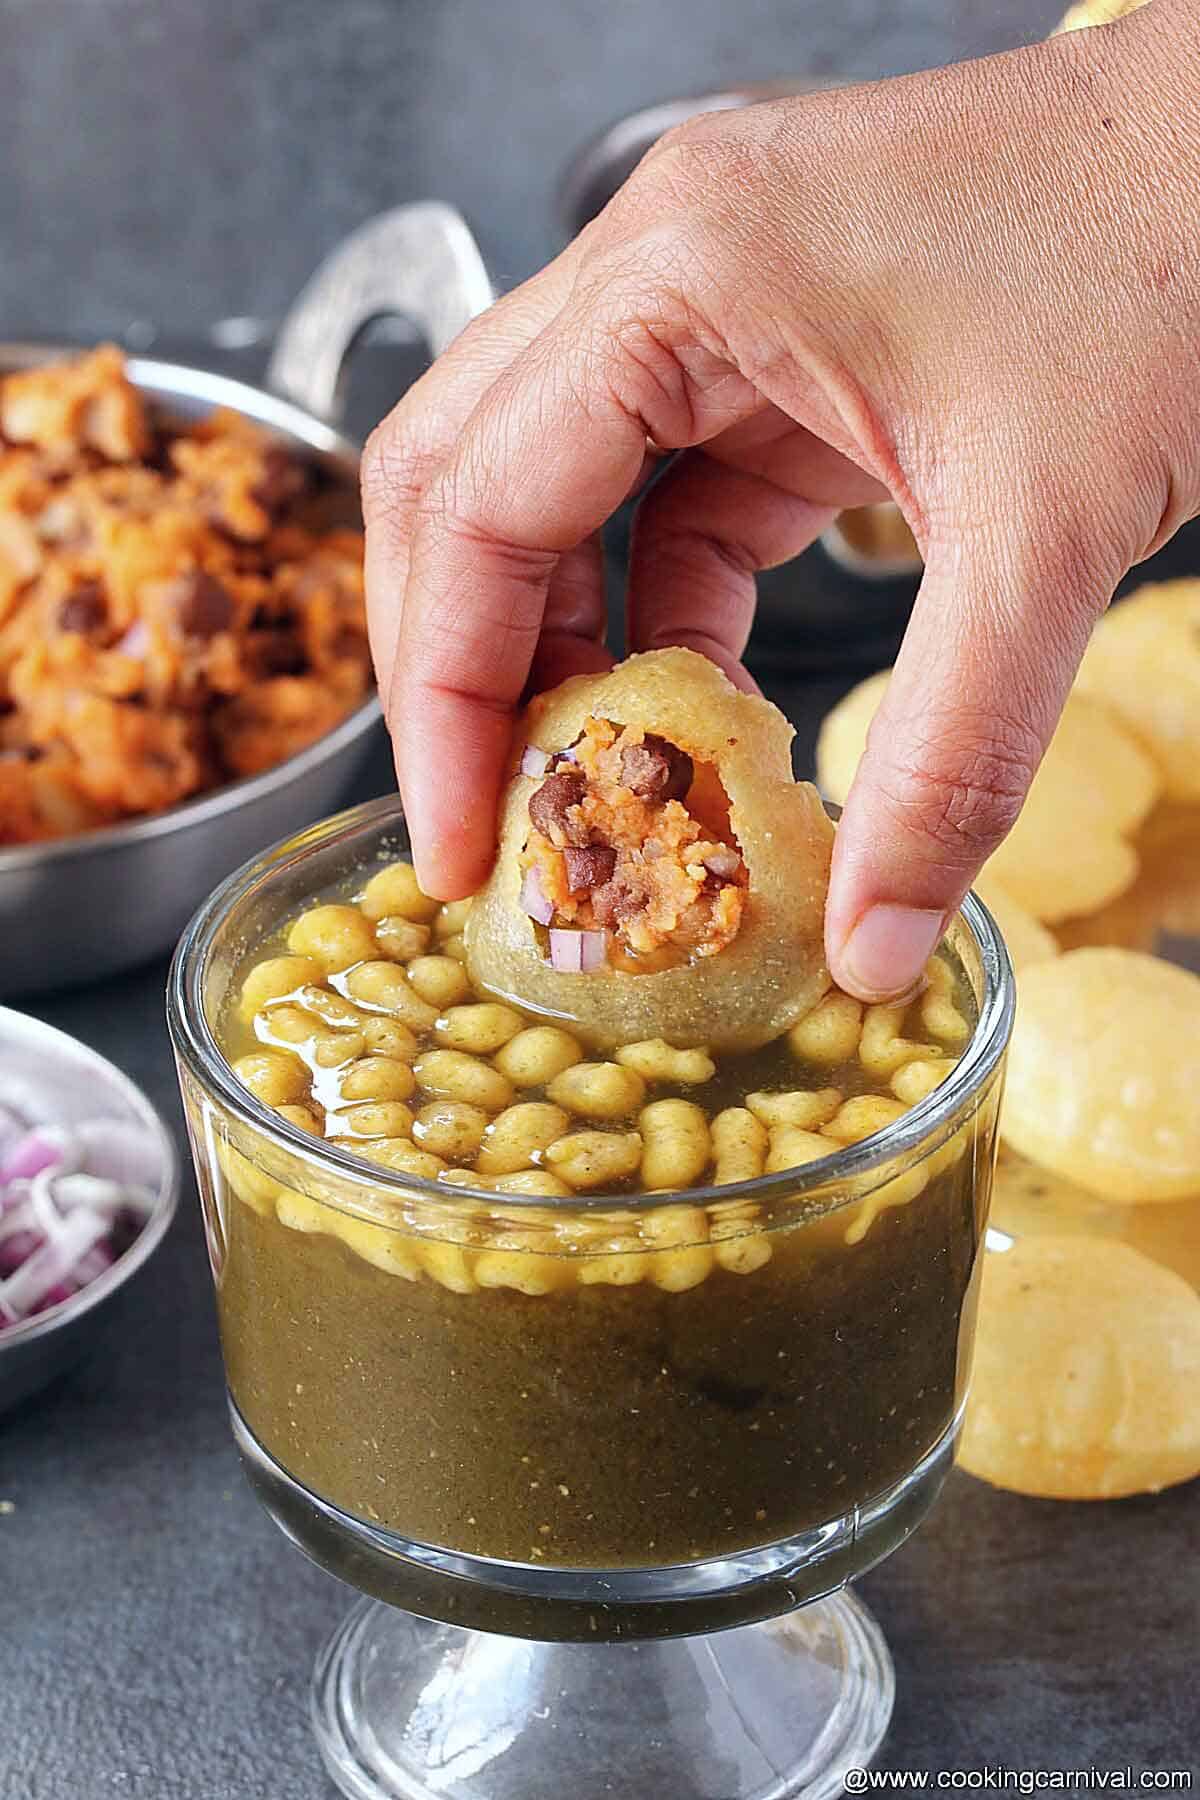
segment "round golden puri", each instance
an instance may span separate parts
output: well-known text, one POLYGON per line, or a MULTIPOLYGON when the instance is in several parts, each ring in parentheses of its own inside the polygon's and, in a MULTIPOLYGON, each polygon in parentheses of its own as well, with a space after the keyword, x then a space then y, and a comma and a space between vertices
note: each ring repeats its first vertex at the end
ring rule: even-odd
POLYGON ((1105 1198, 1126 1203, 1176 1201, 1200 1192, 1200 977, 1134 950, 1080 949, 1022 970, 1018 1012, 1010 1050, 1001 1132, 1008 1146, 1058 1175, 1105 1198))
POLYGON ((605 676, 578 676, 531 703, 519 725, 499 825, 499 849, 492 875, 471 910, 466 929, 468 965, 476 986, 538 1013, 569 1022, 589 1043, 604 1048, 662 1037, 677 1048, 754 1049, 780 1034, 815 1005, 830 985, 823 952, 823 917, 833 829, 812 786, 793 780, 790 751, 793 730, 780 712, 763 698, 739 692, 711 662, 682 648, 634 656, 605 676), (609 968, 585 975, 555 971, 520 900, 520 856, 529 832, 528 803, 537 781, 520 773, 520 758, 526 743, 552 753, 573 744, 591 715, 658 734, 716 773, 729 801, 729 817, 750 876, 749 899, 737 939, 718 954, 659 972, 635 974, 609 968))
POLYGON ((1200 1296, 1178 1275, 1122 1243, 1081 1235, 1031 1236, 985 1256, 973 1374, 958 1461, 968 1472, 1003 1488, 1043 1498, 1104 1499, 1159 1489, 1200 1475, 1200 1296))

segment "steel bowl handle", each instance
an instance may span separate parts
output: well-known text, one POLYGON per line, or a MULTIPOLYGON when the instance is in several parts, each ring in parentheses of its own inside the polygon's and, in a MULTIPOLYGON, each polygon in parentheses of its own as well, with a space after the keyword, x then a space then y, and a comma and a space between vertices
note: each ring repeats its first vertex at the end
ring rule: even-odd
POLYGON ((436 357, 473 317, 489 305, 495 295, 478 246, 462 215, 444 203, 429 201, 400 206, 374 218, 352 233, 319 267, 294 302, 281 326, 266 377, 270 389, 333 424, 339 420, 341 375, 348 354, 364 328, 379 316, 398 315, 412 322, 436 357))

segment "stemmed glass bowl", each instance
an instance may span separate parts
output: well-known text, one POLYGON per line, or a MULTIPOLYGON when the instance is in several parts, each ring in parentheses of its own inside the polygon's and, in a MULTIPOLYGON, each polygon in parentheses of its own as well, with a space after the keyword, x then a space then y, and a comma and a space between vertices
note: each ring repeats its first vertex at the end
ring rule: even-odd
POLYGON ((317 1663, 312 1706, 319 1746, 336 1785, 358 1799, 532 1800, 619 1794, 665 1800, 765 1800, 840 1792, 846 1770, 868 1763, 884 1737, 894 1695, 891 1662, 879 1628, 845 1585, 904 1542, 931 1507, 951 1462, 967 1379, 1003 1064, 1013 1011, 1012 969, 989 914, 969 897, 948 936, 977 1003, 974 1033, 950 1077, 890 1127, 815 1164, 733 1185, 668 1193, 530 1199, 432 1182, 365 1163, 264 1108, 232 1074, 219 1040, 247 958, 315 897, 350 894, 376 867, 408 851, 394 800, 355 809, 286 842, 224 882, 187 928, 172 969, 168 1010, 204 1211, 236 1437, 250 1479, 281 1528, 306 1554, 364 1594, 317 1663))

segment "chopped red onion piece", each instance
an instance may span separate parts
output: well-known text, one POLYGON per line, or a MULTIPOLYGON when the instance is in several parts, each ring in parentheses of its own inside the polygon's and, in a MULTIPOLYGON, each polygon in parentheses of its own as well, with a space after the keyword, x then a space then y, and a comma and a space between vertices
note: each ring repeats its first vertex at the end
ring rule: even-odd
POLYGON ((72 1278, 80 1287, 85 1286, 112 1267, 116 1259, 113 1252, 105 1241, 100 1241, 81 1257, 75 1265, 72 1278))
POLYGON ((39 1229, 37 1213, 30 1198, 27 1185, 21 1184, 20 1189, 10 1190, 5 1211, 0 1218, 0 1243, 14 1232, 39 1229))
POLYGON ((44 1312, 70 1298, 80 1291, 80 1284, 72 1280, 63 1280, 50 1287, 30 1310, 32 1315, 44 1312))
POLYGON ((608 934, 602 930, 581 930, 551 929, 550 934, 550 958, 552 966, 557 972, 574 973, 591 973, 602 967, 606 961, 608 934))
POLYGON ((153 1195, 147 1190, 122 1184, 99 1176, 78 1173, 52 1179, 54 1202, 61 1211, 67 1212, 81 1206, 85 1206, 112 1219, 127 1206, 145 1216, 153 1209, 153 1195))
POLYGON ((15 1323, 29 1316, 37 1309, 48 1291, 71 1277, 77 1262, 107 1234, 107 1221, 81 1209, 66 1218, 56 1241, 43 1243, 0 1287, 0 1315, 15 1323))
POLYGON ((81 1153, 79 1165, 92 1175, 104 1177, 148 1193, 150 1205, 161 1174, 159 1153, 153 1139, 143 1130, 131 1127, 129 1121, 116 1118, 83 1119, 74 1129, 81 1153))
POLYGON ((114 647, 117 652, 126 656, 137 659, 144 658, 150 647, 149 634, 145 622, 140 619, 133 623, 114 647))
MULTIPOLYGON (((0 1117, 0 1140, 4 1152, 0 1167, 0 1330, 8 1329, 74 1295, 107 1270, 138 1233, 153 1209, 158 1169, 144 1130, 131 1119, 85 1119, 77 1126, 63 1124, 21 1125, 15 1137, 0 1117)), ((63 1093, 54 1092, 44 1097, 47 1112, 63 1105, 63 1093)), ((11 1109, 5 1108, 7 1119, 18 1124, 11 1109)))
POLYGON ((734 877, 738 872, 741 861, 738 852, 731 847, 723 845, 703 858, 704 866, 712 873, 720 877, 734 877))
POLYGON ((521 888, 520 903, 524 912, 538 923, 544 926, 549 925, 554 913, 554 907, 545 892, 540 869, 535 865, 527 869, 521 888))
POLYGON ((53 1177, 51 1170, 42 1170, 28 1186, 28 1197, 37 1227, 49 1242, 58 1242, 71 1235, 66 1216, 58 1209, 52 1185, 53 1177))
POLYGON ((24 1135, 13 1147, 0 1172, 0 1182, 6 1185, 14 1181, 31 1179, 45 1169, 60 1166, 67 1160, 62 1133, 51 1128, 35 1127, 24 1135))
POLYGON ((551 760, 550 754, 528 743, 524 748, 520 762, 520 773, 537 779, 545 773, 551 760))
POLYGON ((0 1279, 10 1276, 37 1250, 41 1247, 45 1240, 39 1232, 29 1227, 24 1227, 6 1234, 0 1241, 0 1279))
POLYGON ((552 967, 558 972, 569 973, 582 973, 582 933, 576 930, 552 929, 549 934, 550 959, 552 967))
POLYGON ((0 1103, 0 1168, 7 1161, 19 1140, 25 1136, 28 1130, 28 1124, 15 1110, 0 1103))
POLYGON ((607 960, 608 940, 608 932, 603 930, 588 930, 581 934, 583 940, 582 951, 582 967, 584 973, 594 972, 605 965, 607 960))

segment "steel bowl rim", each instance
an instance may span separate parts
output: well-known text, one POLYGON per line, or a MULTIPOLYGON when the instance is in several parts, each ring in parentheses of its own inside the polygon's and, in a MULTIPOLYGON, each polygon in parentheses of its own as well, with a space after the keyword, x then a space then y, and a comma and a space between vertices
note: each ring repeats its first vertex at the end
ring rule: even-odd
POLYGON ((71 1297, 0 1332, 0 1355, 50 1335, 59 1327, 73 1324, 115 1292, 143 1266, 162 1241, 176 1213, 181 1190, 181 1163, 173 1132, 142 1088, 111 1060, 80 1039, 34 1016, 0 1005, 0 1033, 11 1030, 15 1022, 22 1033, 46 1041, 49 1046, 102 1067, 109 1086, 124 1097, 153 1137, 162 1159, 162 1170, 155 1197, 155 1207, 130 1246, 109 1268, 71 1297))
MULTIPOLYGON (((385 796, 344 810, 304 832, 284 838, 231 873, 198 908, 179 939, 168 978, 168 1022, 177 1057, 207 1096, 213 1096, 239 1121, 310 1170, 341 1175, 406 1200, 431 1201, 452 1210, 456 1202, 496 1202, 490 1190, 441 1183, 366 1162, 304 1132, 266 1107, 237 1079, 216 1040, 202 1002, 203 983, 217 925, 230 906, 261 881, 270 880, 337 838, 388 820, 402 827, 405 818, 397 796, 385 796)), ((836 1149, 820 1162, 730 1184, 651 1194, 577 1193, 570 1204, 586 1211, 635 1206, 638 1212, 681 1202, 696 1206, 748 1198, 767 1201, 796 1190, 810 1170, 822 1169, 819 1187, 847 1182, 925 1147, 929 1152, 956 1130, 967 1108, 979 1109, 1007 1049, 1015 1013, 1015 980, 1006 945, 987 907, 973 892, 966 895, 958 912, 979 951, 985 991, 973 1033, 949 1077, 895 1122, 858 1143, 836 1149)), ((505 1206, 538 1208, 547 1204, 542 1196, 504 1195, 505 1206)))
MULTIPOLYGON (((302 442, 311 450, 345 461, 349 473, 357 464, 362 448, 327 420, 266 387, 195 364, 125 352, 126 365, 132 385, 144 389, 160 388, 212 405, 226 405, 302 442)), ((44 361, 56 361, 80 355, 96 346, 59 339, 0 340, 0 371, 33 367, 44 361)))
MULTIPOLYGON (((0 848, 0 876, 116 850, 193 826, 273 794, 340 753, 373 726, 382 715, 378 695, 373 693, 334 727, 290 757, 261 772, 227 782, 165 810, 43 842, 0 848)), ((272 391, 192 364, 134 355, 126 358, 131 380, 140 389, 163 389, 215 405, 228 406, 291 438, 308 449, 344 463, 349 477, 360 455, 357 447, 336 428, 272 391)), ((0 370, 78 354, 82 347, 58 340, 0 342, 0 370)))

